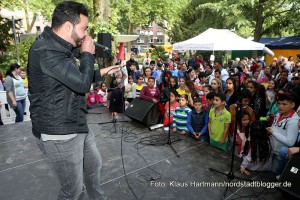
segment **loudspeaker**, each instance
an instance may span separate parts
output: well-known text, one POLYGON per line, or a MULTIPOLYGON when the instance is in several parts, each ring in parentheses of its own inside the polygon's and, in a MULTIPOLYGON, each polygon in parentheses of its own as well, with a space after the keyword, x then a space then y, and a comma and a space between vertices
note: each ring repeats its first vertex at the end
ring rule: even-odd
POLYGON ((109 48, 109 50, 104 50, 101 48, 97 48, 96 46, 96 56, 102 58, 106 58, 111 57, 111 44, 112 38, 110 33, 98 33, 98 38, 97 42, 100 44, 105 46, 109 48))
POLYGON ((281 185, 280 189, 298 198, 300 198, 300 156, 298 153, 291 158, 290 159, 283 172, 281 176, 280 177, 280 181, 282 185, 281 185))
POLYGON ((146 101, 138 98, 135 98, 129 105, 125 111, 124 115, 132 119, 140 122, 148 127, 152 125, 157 124, 161 121, 162 117, 161 113, 158 107, 158 104, 153 102, 146 101))

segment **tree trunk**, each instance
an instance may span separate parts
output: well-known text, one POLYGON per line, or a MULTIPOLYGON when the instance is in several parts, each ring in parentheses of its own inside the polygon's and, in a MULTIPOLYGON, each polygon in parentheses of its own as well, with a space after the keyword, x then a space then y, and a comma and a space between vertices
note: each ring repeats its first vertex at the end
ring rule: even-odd
MULTIPOLYGON (((267 1, 265 0, 259 0, 259 2, 257 6, 256 23, 254 33, 254 41, 257 42, 261 39, 262 35, 262 29, 264 21, 263 10, 264 9, 264 5, 263 4, 267 1)), ((254 59, 257 55, 257 51, 252 51, 252 56, 254 59)))

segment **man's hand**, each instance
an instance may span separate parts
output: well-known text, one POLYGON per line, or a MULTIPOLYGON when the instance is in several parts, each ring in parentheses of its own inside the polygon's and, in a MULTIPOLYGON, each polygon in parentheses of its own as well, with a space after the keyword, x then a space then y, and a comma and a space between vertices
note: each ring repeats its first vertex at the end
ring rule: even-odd
POLYGON ((184 135, 187 133, 184 131, 182 131, 181 134, 184 135))
POLYGON ((178 131, 177 130, 177 128, 175 127, 171 130, 174 132, 178 131))
POLYGON ((156 102, 157 104, 158 100, 154 99, 152 99, 155 104, 156 102))
POLYGON ((81 51, 84 52, 88 52, 92 54, 95 54, 95 47, 93 39, 89 36, 87 35, 82 42, 81 51))
POLYGON ((117 65, 113 66, 111 66, 100 69, 100 75, 103 76, 108 74, 109 75, 114 73, 120 70, 120 67, 117 65))

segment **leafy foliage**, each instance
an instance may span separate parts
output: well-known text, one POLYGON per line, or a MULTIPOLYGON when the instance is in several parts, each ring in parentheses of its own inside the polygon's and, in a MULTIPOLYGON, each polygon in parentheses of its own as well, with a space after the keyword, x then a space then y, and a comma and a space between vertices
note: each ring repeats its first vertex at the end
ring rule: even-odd
POLYGON ((299 13, 300 0, 289 1, 287 0, 225 0, 227 1, 219 0, 215 0, 211 1, 207 0, 192 0, 189 5, 182 10, 187 12, 182 13, 180 22, 173 27, 171 37, 174 43, 175 42, 181 41, 197 35, 209 28, 225 28, 236 31, 238 35, 245 37, 253 36, 255 41, 259 41, 262 36, 268 36, 272 37, 281 36, 288 36, 300 33, 299 29, 295 29, 299 23, 300 16, 299 13), (200 27, 195 30, 196 27, 200 27))

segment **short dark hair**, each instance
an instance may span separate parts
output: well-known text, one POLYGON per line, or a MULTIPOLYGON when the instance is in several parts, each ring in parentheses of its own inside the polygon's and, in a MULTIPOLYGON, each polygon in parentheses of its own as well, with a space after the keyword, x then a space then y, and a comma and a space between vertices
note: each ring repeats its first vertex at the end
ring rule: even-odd
POLYGON ((155 62, 156 61, 152 60, 150 61, 150 65, 153 64, 155 64, 155 62))
POLYGON ((195 105, 196 102, 197 103, 201 103, 202 105, 202 99, 198 97, 193 100, 195 105))
POLYGON ((198 77, 200 80, 205 77, 207 77, 206 73, 204 72, 200 72, 198 75, 198 77))
POLYGON ((226 101, 226 95, 225 94, 215 93, 214 97, 216 97, 220 98, 221 101, 226 101))
POLYGON ((219 69, 215 69, 215 71, 213 72, 221 74, 221 71, 219 69))
POLYGON ((88 17, 88 10, 84 4, 72 1, 64 1, 66 2, 59 3, 56 7, 52 15, 52 19, 51 28, 55 30, 56 30, 60 27, 66 22, 68 21, 74 25, 80 23, 80 14, 84 15, 84 16, 88 17))
POLYGON ((155 83, 155 78, 151 76, 148 78, 148 82, 151 78, 155 83))
POLYGON ((184 94, 180 95, 180 98, 183 98, 187 100, 188 102, 188 95, 187 94, 184 94))
POLYGON ((180 96, 177 91, 173 88, 171 88, 169 92, 174 94, 176 96, 174 97, 179 97, 180 96))
POLYGON ((206 88, 210 91, 212 91, 212 86, 210 85, 205 85, 204 88, 206 88))
POLYGON ((238 96, 242 99, 246 98, 251 99, 252 97, 252 95, 249 89, 243 88, 245 89, 240 90, 240 95, 238 96))
POLYGON ((206 95, 206 99, 211 100, 213 99, 216 93, 215 92, 211 92, 206 95))

